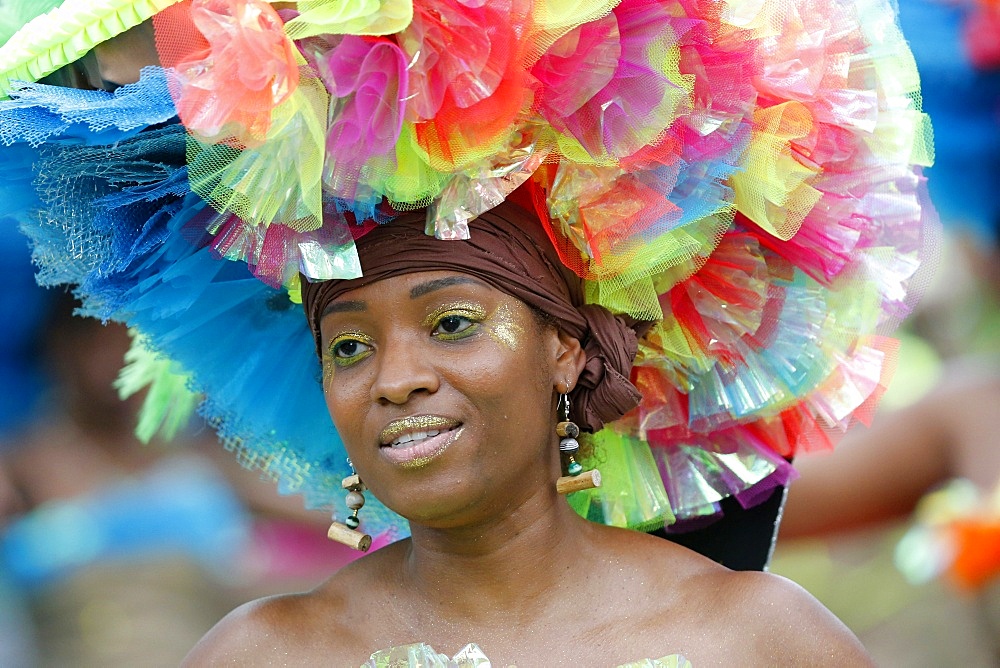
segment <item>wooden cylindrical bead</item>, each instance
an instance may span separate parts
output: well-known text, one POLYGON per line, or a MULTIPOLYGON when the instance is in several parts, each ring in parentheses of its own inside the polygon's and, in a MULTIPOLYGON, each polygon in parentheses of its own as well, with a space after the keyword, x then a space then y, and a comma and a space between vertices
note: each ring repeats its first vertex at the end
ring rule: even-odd
POLYGON ((578 437, 580 433, 579 427, 574 422, 568 421, 562 421, 557 424, 556 431, 559 436, 563 438, 572 438, 574 439, 578 437))
POLYGON ((342 488, 348 490, 359 492, 364 491, 365 487, 358 474, 354 474, 344 478, 342 482, 342 488))
POLYGON ((359 551, 366 552, 370 548, 372 540, 371 536, 358 531, 353 530, 338 522, 333 522, 330 526, 328 532, 328 538, 334 541, 348 546, 359 551))
POLYGON ((576 476, 563 476, 558 479, 556 483, 557 492, 563 494, 600 487, 601 483, 601 476, 599 470, 593 469, 576 476))

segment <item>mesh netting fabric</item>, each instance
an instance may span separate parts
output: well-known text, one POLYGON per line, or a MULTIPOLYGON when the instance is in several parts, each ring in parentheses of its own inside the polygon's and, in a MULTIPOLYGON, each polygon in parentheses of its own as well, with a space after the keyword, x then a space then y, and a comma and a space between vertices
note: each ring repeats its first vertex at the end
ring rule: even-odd
POLYGON ((127 137, 150 125, 172 118, 176 113, 166 87, 166 79, 161 68, 146 67, 137 83, 124 86, 111 93, 103 91, 87 91, 34 83, 15 82, 10 93, 12 100, 0 109, 0 143, 9 146, 15 143, 25 142, 34 147, 39 146, 57 134, 65 138, 69 134, 88 144, 113 141, 115 137, 127 137))

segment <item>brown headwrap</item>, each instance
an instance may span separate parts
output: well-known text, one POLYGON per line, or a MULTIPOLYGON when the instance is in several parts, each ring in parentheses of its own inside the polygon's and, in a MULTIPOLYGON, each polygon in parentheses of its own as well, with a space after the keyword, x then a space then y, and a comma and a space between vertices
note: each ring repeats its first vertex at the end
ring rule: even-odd
POLYGON ((536 218, 517 204, 506 202, 469 223, 471 239, 464 241, 440 240, 425 234, 425 211, 402 216, 360 238, 357 243, 364 277, 311 283, 303 279, 302 302, 321 355, 319 323, 325 306, 341 294, 392 276, 423 271, 446 270, 471 275, 553 317, 561 330, 580 341, 586 355, 586 364, 571 395, 573 420, 584 430, 595 431, 637 406, 641 395, 628 379, 638 347, 638 339, 648 328, 648 323, 617 315, 598 305, 584 305, 581 279, 564 267, 536 218))

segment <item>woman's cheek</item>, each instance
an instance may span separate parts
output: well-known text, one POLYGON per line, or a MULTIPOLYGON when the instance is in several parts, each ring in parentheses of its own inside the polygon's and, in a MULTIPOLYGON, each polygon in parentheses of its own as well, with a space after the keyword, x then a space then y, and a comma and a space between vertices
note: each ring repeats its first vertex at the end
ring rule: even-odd
POLYGON ((327 407, 335 427, 346 445, 350 442, 355 442, 356 435, 351 431, 364 423, 362 419, 366 412, 364 404, 358 401, 357 390, 344 377, 338 378, 334 375, 324 377, 324 391, 327 407))
POLYGON ((516 352, 524 348, 524 339, 526 331, 519 321, 509 304, 504 303, 500 305, 486 324, 486 330, 488 334, 496 343, 505 347, 511 351, 516 352))

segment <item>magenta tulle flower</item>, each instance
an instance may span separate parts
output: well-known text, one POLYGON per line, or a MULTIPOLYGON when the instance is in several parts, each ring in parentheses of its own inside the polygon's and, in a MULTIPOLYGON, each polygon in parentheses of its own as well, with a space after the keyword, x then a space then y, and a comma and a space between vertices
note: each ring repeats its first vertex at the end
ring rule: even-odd
POLYGON ((328 41, 311 40, 306 51, 331 95, 330 121, 326 144, 327 155, 336 158, 327 160, 324 181, 332 194, 344 198, 355 198, 359 177, 364 169, 388 172, 395 166, 395 145, 400 135, 408 90, 408 75, 406 54, 390 39, 345 36, 328 41))
POLYGON ((533 67, 532 72, 544 86, 545 94, 541 102, 541 114, 558 130, 576 139, 592 156, 618 159, 630 156, 663 134, 676 118, 679 106, 686 104, 688 93, 668 76, 670 60, 678 61, 677 41, 691 28, 691 20, 674 18, 663 3, 652 0, 625 0, 606 17, 581 25, 558 40, 533 67))

